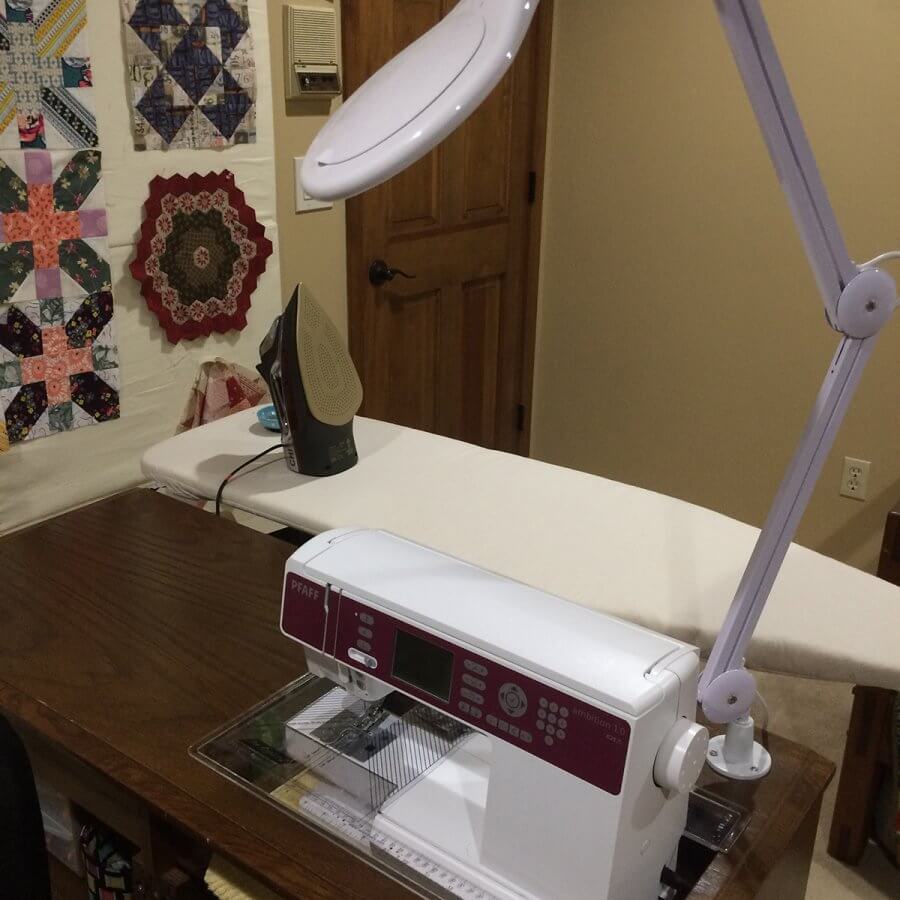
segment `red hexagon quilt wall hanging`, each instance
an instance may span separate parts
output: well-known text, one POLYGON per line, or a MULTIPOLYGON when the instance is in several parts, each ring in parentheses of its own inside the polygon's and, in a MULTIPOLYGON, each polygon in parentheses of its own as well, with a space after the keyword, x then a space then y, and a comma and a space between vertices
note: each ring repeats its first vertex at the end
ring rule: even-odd
POLYGON ((227 170, 217 174, 163 177, 152 179, 136 255, 130 266, 131 273, 140 284, 142 294, 172 343, 244 328, 253 293, 274 247, 240 189, 236 187, 233 174, 227 170))

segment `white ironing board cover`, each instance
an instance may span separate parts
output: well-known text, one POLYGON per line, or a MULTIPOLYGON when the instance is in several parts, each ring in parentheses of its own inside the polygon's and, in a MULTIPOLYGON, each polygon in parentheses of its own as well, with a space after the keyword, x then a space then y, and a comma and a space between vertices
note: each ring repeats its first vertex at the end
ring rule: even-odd
MULTIPOLYGON (((382 528, 598 610, 626 619, 710 650, 759 531, 755 528, 686 502, 588 474, 369 419, 356 418, 355 433, 361 461, 355 468, 332 478, 308 478, 289 472, 280 453, 260 461, 226 487, 226 505, 314 533, 345 526, 382 528)), ((896 689, 900 687, 900 588, 795 544, 791 547, 750 649, 747 665, 778 672, 896 689)), ((240 464, 279 440, 260 426, 253 409, 168 439, 145 452, 142 465, 145 476, 186 495, 212 500, 221 481, 240 464)))

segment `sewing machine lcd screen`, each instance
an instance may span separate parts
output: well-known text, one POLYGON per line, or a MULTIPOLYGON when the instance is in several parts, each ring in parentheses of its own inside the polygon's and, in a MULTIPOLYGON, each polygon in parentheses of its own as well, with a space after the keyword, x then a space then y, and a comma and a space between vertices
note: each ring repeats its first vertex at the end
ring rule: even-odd
POLYGON ((454 660, 453 653, 397 628, 392 673, 394 677, 422 690, 431 695, 446 702, 450 700, 454 660))

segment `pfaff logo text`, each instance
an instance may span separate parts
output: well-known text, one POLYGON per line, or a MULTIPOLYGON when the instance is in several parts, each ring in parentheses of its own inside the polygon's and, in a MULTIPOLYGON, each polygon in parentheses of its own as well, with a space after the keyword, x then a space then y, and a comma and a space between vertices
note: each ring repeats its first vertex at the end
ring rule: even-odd
POLYGON ((291 591, 303 599, 317 600, 321 600, 323 588, 296 576, 292 576, 290 584, 291 591))

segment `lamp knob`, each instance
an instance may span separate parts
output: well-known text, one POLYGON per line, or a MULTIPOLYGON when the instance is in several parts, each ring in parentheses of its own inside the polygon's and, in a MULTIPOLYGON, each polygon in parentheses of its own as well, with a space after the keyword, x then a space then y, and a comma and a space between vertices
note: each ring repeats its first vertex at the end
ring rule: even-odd
POLYGON ((654 782, 667 793, 679 794, 689 792, 695 785, 705 763, 709 738, 708 732, 705 727, 682 717, 673 725, 664 739, 654 763, 654 782))

